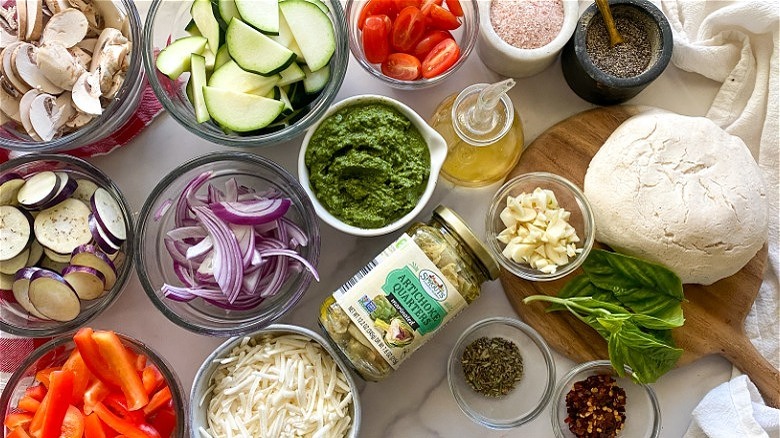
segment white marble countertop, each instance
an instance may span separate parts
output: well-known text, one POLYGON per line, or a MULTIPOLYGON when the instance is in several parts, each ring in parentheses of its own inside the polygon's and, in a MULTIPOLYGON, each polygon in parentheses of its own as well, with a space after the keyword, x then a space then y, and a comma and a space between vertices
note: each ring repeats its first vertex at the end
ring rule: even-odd
MULTIPOLYGON (((360 383, 363 411, 361 437, 453 437, 476 436, 543 437, 552 436, 549 408, 529 424, 508 431, 491 431, 472 422, 460 411, 450 393, 446 377, 446 363, 451 348, 462 331, 477 320, 492 316, 516 317, 499 282, 484 285, 483 295, 442 330, 434 339, 419 350, 391 377, 380 383, 360 383)), ((166 114, 162 114, 151 126, 129 145, 107 156, 90 160, 113 178, 126 195, 135 214, 139 212, 146 198, 161 177, 188 159, 228 148, 209 143, 189 133, 166 114)), ((152 306, 134 272, 123 293, 116 303, 92 323, 93 327, 117 330, 144 341, 170 361, 186 389, 190 388, 195 372, 204 359, 223 339, 200 336, 174 325, 152 306)), ((300 303, 279 321, 317 329, 316 318, 319 306, 326 296, 394 238, 399 233, 377 238, 357 238, 346 235, 322 224, 321 281, 312 285, 300 303)), ((691 411, 708 391, 730 377, 732 366, 723 358, 709 357, 666 374, 654 385, 662 410, 662 437, 680 437, 688 427, 691 411)), ((558 62, 537 76, 520 80, 510 93, 524 125, 527 144, 552 125, 591 106, 573 93, 566 84, 558 62)), ((371 77, 352 60, 343 86, 336 100, 362 93, 384 94, 405 102, 427 119, 442 99, 473 83, 498 81, 500 77, 483 66, 474 52, 467 63, 449 80, 440 86, 420 92, 393 90, 371 77)), ((655 106, 687 115, 704 115, 719 85, 699 76, 681 71, 670 65, 660 78, 629 103, 655 106)), ((444 204, 459 212, 481 237, 483 230, 484 213, 496 186, 480 189, 454 188, 441 178, 433 197, 418 219, 427 221, 435 205, 444 204)), ((291 142, 253 151, 275 161, 294 173, 301 137, 291 142)), ((554 356, 559 379, 575 364, 557 353, 554 356)))

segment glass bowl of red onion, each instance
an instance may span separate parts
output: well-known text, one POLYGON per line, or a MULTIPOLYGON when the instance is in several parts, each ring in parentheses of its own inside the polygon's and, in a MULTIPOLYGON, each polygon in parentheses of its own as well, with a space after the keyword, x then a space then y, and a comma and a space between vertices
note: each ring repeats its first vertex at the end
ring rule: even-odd
POLYGON ((183 164, 164 177, 154 189, 141 210, 135 241, 136 267, 143 288, 155 306, 175 324, 197 333, 218 336, 237 336, 263 328, 282 316, 298 302, 314 279, 319 279, 316 269, 320 248, 319 225, 311 202, 296 179, 279 165, 261 156, 239 152, 207 154, 183 164))

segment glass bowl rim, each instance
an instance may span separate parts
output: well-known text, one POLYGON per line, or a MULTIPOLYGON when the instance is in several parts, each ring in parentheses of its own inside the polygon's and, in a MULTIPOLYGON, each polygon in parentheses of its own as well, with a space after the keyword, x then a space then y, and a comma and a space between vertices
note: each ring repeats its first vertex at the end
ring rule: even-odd
MULTIPOLYGON (((174 406, 179 406, 182 412, 188 412, 188 400, 178 376, 171 364, 160 354, 143 342, 132 337, 119 332, 114 332, 122 341, 125 346, 130 345, 144 354, 160 371, 171 390, 174 406)), ((69 343, 75 343, 71 336, 61 335, 50 340, 38 347, 24 359, 22 363, 13 373, 8 380, 0 396, 0 406, 3 410, 8 409, 12 393, 23 377, 24 372, 36 362, 54 349, 69 343)), ((181 436, 187 436, 189 428, 189 422, 186 417, 177 413, 177 425, 180 429, 181 436)))
POLYGON ((157 99, 178 124, 190 132, 205 140, 221 145, 249 150, 254 150, 291 140, 301 135, 313 124, 318 121, 334 100, 340 89, 346 76, 349 60, 349 39, 345 15, 340 0, 329 0, 328 2, 333 8, 334 13, 330 14, 336 39, 336 49, 331 60, 331 78, 321 93, 311 104, 311 110, 301 118, 286 128, 266 134, 239 136, 205 130, 194 119, 178 109, 176 105, 169 99, 159 79, 155 64, 153 40, 154 24, 158 11, 165 0, 152 0, 143 27, 143 66, 150 85, 157 99), (335 58, 340 49, 344 56, 335 58))
POLYGON ((58 323, 53 329, 36 329, 22 328, 9 324, 0 317, 0 329, 15 335, 29 337, 43 337, 56 336, 72 332, 83 326, 98 316, 112 305, 119 297, 124 290, 130 277, 135 259, 134 249, 135 227, 132 210, 126 197, 111 177, 96 166, 81 158, 65 154, 45 153, 32 153, 23 155, 0 164, 0 174, 19 166, 40 161, 52 161, 78 168, 94 179, 92 174, 108 183, 107 187, 112 194, 116 196, 125 218, 126 231, 127 235, 124 244, 125 261, 122 269, 117 272, 117 280, 112 290, 99 298, 100 302, 89 309, 89 316, 81 316, 87 314, 82 311, 76 318, 70 321, 58 323))
POLYGON ((286 300, 278 303, 280 312, 268 320, 254 320, 248 323, 237 324, 233 327, 221 328, 207 327, 186 320, 175 313, 157 295, 145 270, 146 258, 142 249, 145 240, 147 225, 153 215, 152 209, 168 186, 189 172, 201 166, 219 162, 240 161, 267 169, 289 183, 287 190, 293 192, 301 201, 302 216, 306 221, 306 225, 311 225, 317 235, 309 237, 312 250, 310 263, 316 267, 319 261, 320 251, 320 231, 313 205, 300 184, 292 174, 275 162, 263 156, 248 152, 238 151, 225 151, 201 155, 179 165, 163 177, 155 186, 146 199, 138 216, 137 230, 133 244, 135 250, 135 268, 143 290, 151 302, 171 322, 192 332, 203 335, 218 336, 239 336, 249 332, 263 328, 285 314, 297 304, 309 288, 313 277, 308 274, 299 289, 286 300))
MULTIPOLYGON (((551 422, 556 438, 564 438, 559 419, 561 414, 560 410, 559 401, 564 398, 568 387, 572 384, 577 375, 584 372, 594 371, 599 368, 609 368, 614 375, 615 372, 610 360, 595 360, 576 365, 557 383, 554 394, 555 398, 552 403, 551 412, 551 422)), ((661 429, 661 414, 659 402, 656 394, 652 387, 646 384, 632 380, 632 382, 643 389, 648 397, 653 413, 653 422, 651 434, 651 438, 659 438, 661 429)), ((630 366, 624 364, 624 369, 627 377, 631 377, 634 373, 630 366)))
POLYGON ((352 392, 352 404, 354 408, 354 417, 348 438, 358 438, 362 417, 362 409, 360 399, 360 392, 357 386, 357 381, 346 362, 338 353, 336 347, 315 331, 302 326, 280 323, 274 323, 267 326, 245 334, 231 337, 220 344, 203 360, 194 377, 190 392, 189 417, 193 422, 201 399, 206 400, 206 396, 209 389, 208 382, 211 378, 211 373, 206 375, 214 361, 227 353, 245 338, 255 338, 264 334, 270 334, 282 332, 304 336, 319 344, 333 359, 344 375, 352 392))
MULTIPOLYGON (((379 79, 392 88, 404 90, 418 90, 432 87, 439 84, 458 70, 464 65, 476 45, 480 30, 480 16, 478 0, 463 0, 471 5, 474 17, 468 21, 474 21, 470 25, 472 31, 470 35, 463 34, 465 46, 459 45, 461 51, 459 59, 448 70, 433 78, 427 79, 423 78, 412 81, 394 79, 386 76, 372 64, 368 62, 357 47, 360 42, 357 31, 351 24, 350 18, 353 14, 352 10, 359 4, 365 4, 366 0, 346 0, 345 15, 350 51, 361 67, 372 76, 379 79)), ((354 14, 359 14, 358 10, 354 14)))
POLYGON ((595 218, 589 202, 581 189, 565 177, 549 172, 528 172, 514 177, 504 182, 491 198, 489 210, 485 217, 485 229, 487 245, 493 255, 505 270, 522 279, 534 281, 551 281, 563 278, 579 268, 591 251, 595 242, 595 218), (545 274, 540 271, 532 273, 520 268, 522 265, 504 257, 496 239, 491 238, 491 234, 499 234, 493 225, 500 213, 500 209, 508 192, 518 184, 530 180, 537 177, 542 180, 559 184, 569 190, 580 208, 583 219, 584 236, 580 236, 582 244, 582 252, 567 264, 560 267, 552 274, 545 274))
POLYGON ((448 384, 452 395, 461 411, 474 422, 495 430, 503 430, 515 428, 533 420, 545 410, 552 397, 555 385, 556 375, 556 370, 551 350, 546 342, 537 331, 517 318, 509 317, 489 317, 476 322, 465 329, 452 348, 448 359, 447 374, 448 384), (546 385, 538 404, 534 409, 524 415, 508 421, 497 421, 480 414, 469 406, 465 401, 457 388, 458 384, 455 382, 454 367, 460 362, 456 354, 462 347, 467 337, 479 330, 494 325, 506 325, 518 330, 533 341, 543 358, 547 377, 546 385))
MULTIPOLYGON (((139 95, 136 100, 140 103, 140 95, 141 85, 145 80, 141 49, 141 42, 143 38, 143 24, 134 0, 114 0, 114 3, 118 2, 123 5, 127 14, 132 38, 131 43, 131 59, 126 78, 112 102, 106 107, 101 115, 93 119, 89 123, 73 132, 50 141, 32 141, 8 139, 3 139, 3 147, 11 150, 35 153, 54 153, 58 151, 66 151, 74 149, 68 145, 78 144, 87 136, 89 142, 89 135, 102 127, 106 121, 117 115, 124 106, 133 103, 132 95, 137 88, 139 95)), ((93 139, 97 141, 101 139, 93 139)))

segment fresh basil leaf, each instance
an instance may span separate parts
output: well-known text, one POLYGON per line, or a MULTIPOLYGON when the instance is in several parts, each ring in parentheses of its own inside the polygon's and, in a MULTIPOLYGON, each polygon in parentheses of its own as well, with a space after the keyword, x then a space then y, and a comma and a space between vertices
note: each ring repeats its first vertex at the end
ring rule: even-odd
MULTIPOLYGON (((558 298, 591 297, 599 301, 608 302, 618 306, 623 304, 615 298, 614 294, 607 290, 597 288, 586 274, 581 274, 569 280, 558 293, 558 298)), ((563 310, 563 307, 554 304, 548 311, 559 310, 563 310)))
POLYGON ((623 375, 624 365, 628 365, 634 372, 634 378, 639 382, 647 384, 655 382, 659 377, 673 368, 682 354, 682 350, 674 347, 659 339, 651 333, 643 331, 628 319, 622 318, 598 318, 598 322, 609 332, 608 345, 610 360, 617 373, 623 375))
POLYGON ((632 314, 632 321, 643 328, 657 330, 668 330, 682 326, 684 322, 684 318, 682 318, 682 313, 680 313, 679 318, 658 318, 650 315, 640 314, 632 314))
POLYGON ((684 321, 680 303, 684 298, 681 281, 677 275, 663 266, 651 263, 632 257, 602 250, 594 249, 583 264, 583 269, 596 288, 610 290, 620 302, 634 312, 648 315, 665 320, 672 324, 680 324, 684 321))

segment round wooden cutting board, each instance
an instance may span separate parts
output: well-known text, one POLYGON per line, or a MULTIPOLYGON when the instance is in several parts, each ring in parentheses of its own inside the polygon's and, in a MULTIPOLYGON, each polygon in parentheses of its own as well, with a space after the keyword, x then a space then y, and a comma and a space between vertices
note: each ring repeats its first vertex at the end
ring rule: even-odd
MULTIPOLYGON (((758 293, 767 259, 767 245, 738 273, 708 286, 684 285, 687 302, 683 303, 685 325, 673 331, 674 340, 685 353, 677 365, 684 365, 709 354, 721 354, 749 376, 761 391, 768 404, 777 407, 780 403, 780 373, 757 352, 744 333, 744 321, 758 293)), ((650 108, 634 106, 616 106, 590 110, 575 115, 550 128, 528 146, 509 178, 532 171, 545 171, 561 175, 582 188, 585 174, 591 159, 612 132, 627 119, 650 108)), ((545 313, 546 304, 538 302, 526 305, 522 303, 523 298, 536 294, 555 295, 562 286, 582 270, 578 270, 573 274, 554 282, 529 282, 503 270, 501 279, 505 292, 515 310, 524 321, 536 329, 555 350, 575 361, 581 362, 608 358, 606 342, 599 334, 567 312, 545 313)))

